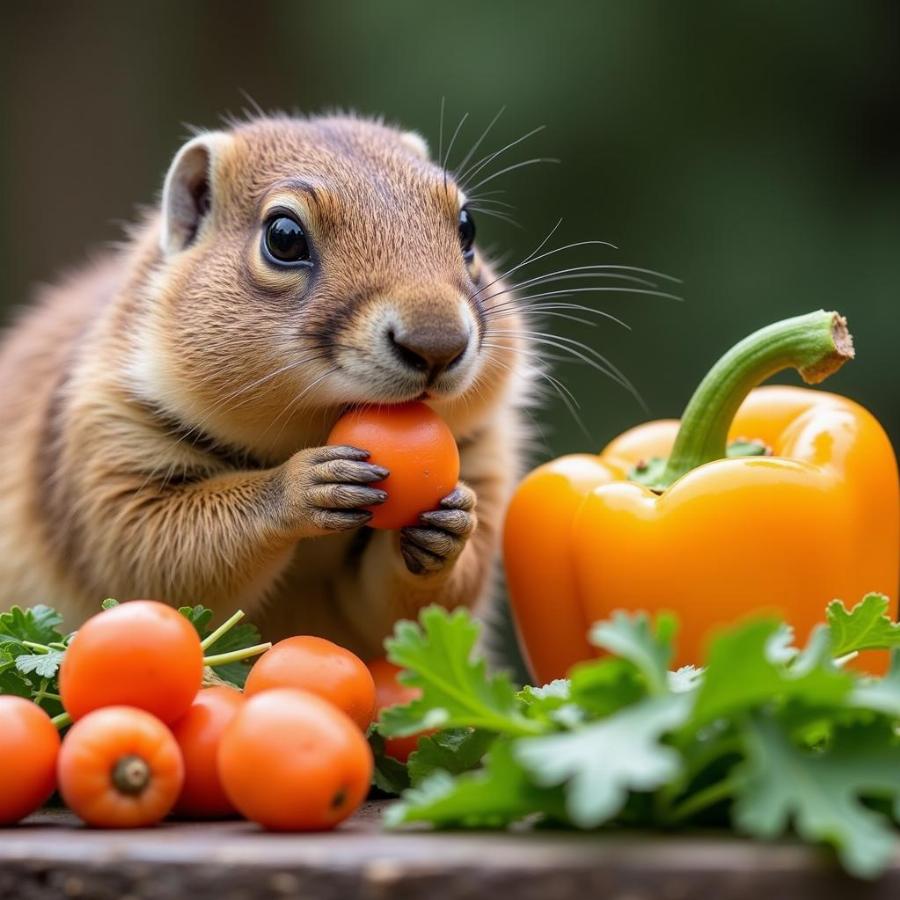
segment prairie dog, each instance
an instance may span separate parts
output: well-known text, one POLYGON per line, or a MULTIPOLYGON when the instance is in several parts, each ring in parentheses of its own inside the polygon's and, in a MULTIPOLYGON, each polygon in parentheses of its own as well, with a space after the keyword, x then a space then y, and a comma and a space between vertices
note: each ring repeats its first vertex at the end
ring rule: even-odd
POLYGON ((323 635, 367 656, 377 654, 394 621, 433 601, 449 607, 478 604, 489 588, 504 508, 521 465, 521 406, 530 386, 529 350, 515 302, 474 243, 474 223, 462 188, 435 163, 420 136, 354 117, 292 118, 273 115, 197 135, 178 151, 165 178, 161 202, 118 248, 49 291, 10 328, 0 348, 0 605, 43 602, 56 606, 74 628, 107 598, 155 597, 175 605, 205 603, 223 617, 240 607, 273 640, 298 632, 323 635), (423 397, 449 424, 461 447, 461 484, 415 528, 390 533, 366 528, 366 507, 382 497, 370 484, 384 476, 357 448, 322 447, 333 422, 350 404, 399 402, 423 397))

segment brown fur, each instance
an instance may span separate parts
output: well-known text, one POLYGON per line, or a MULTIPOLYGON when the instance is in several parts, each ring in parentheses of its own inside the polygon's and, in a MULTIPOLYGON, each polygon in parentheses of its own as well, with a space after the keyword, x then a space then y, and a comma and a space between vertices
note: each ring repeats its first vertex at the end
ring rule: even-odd
POLYGON ((350 118, 291 119, 274 117, 251 121, 197 140, 175 162, 163 208, 149 217, 119 250, 50 291, 12 328, 0 350, 0 451, 0 604, 48 602, 60 609, 73 628, 107 596, 160 598, 174 604, 205 602, 221 617, 241 606, 271 639, 300 632, 323 634, 367 655, 376 653, 395 619, 414 614, 423 604, 474 605, 487 593, 503 511, 520 466, 520 405, 530 383, 518 314, 504 293, 502 315, 484 315, 502 285, 482 258, 467 266, 460 249, 456 223, 461 199, 456 184, 422 155, 420 140, 377 123, 350 118), (420 528, 401 534, 360 529, 360 507, 372 499, 370 467, 351 453, 320 449, 334 421, 348 404, 410 400, 424 389, 461 444, 463 487, 420 528), (424 343, 455 328, 473 328, 472 345, 460 365, 424 384, 399 369, 383 342, 386 316, 424 343), (301 216, 316 253, 315 270, 276 270, 261 257, 260 236, 266 212, 276 204, 301 216), (210 206, 191 241, 193 191, 208 172, 210 206))

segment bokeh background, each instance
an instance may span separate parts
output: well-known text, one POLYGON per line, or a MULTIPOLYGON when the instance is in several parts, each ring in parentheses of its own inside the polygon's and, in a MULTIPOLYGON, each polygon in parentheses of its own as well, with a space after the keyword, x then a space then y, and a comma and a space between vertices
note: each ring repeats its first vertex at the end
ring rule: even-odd
MULTIPOLYGON (((528 270, 537 274, 556 266, 613 261, 656 269, 681 278, 681 302, 632 294, 583 294, 573 298, 624 318, 631 332, 605 321, 592 328, 558 319, 552 330, 586 341, 605 355, 631 379, 653 416, 677 415, 705 368, 733 341, 770 320, 824 306, 845 312, 856 336, 859 358, 829 383, 870 407, 900 443, 900 386, 897 345, 900 335, 900 6, 894 0, 706 3, 495 0, 344 2, 43 2, 6 5, 0 43, 3 139, 0 143, 0 317, 27 301, 32 290, 119 237, 139 204, 153 202, 168 161, 191 125, 216 126, 222 113, 239 113, 251 97, 263 107, 315 111, 339 106, 382 115, 417 129, 438 147, 441 100, 445 98, 445 135, 469 112, 454 155, 457 160, 502 106, 506 111, 483 146, 490 151, 542 124, 547 129, 501 158, 505 165, 539 155, 562 161, 512 172, 489 185, 503 190, 522 228, 481 216, 479 239, 517 261, 562 217, 554 243, 600 238, 617 244, 617 252, 593 247, 558 255, 528 270)), ((580 402, 583 431, 557 397, 539 412, 544 455, 597 446, 648 415, 632 396, 583 365, 561 365, 556 372, 580 402)))

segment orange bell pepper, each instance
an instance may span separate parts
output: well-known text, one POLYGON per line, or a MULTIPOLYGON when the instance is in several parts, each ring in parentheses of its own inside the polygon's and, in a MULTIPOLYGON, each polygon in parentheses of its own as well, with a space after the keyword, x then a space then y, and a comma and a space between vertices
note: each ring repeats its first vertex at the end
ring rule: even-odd
MULTIPOLYGON (((704 644, 713 628, 755 611, 776 611, 794 626, 799 641, 823 618, 825 605, 835 596, 854 603, 870 590, 886 593, 896 606, 900 568, 900 492, 896 460, 890 442, 875 418, 858 404, 837 395, 798 387, 754 387, 780 369, 796 367, 807 382, 818 382, 854 354, 842 317, 821 311, 774 324, 745 339, 722 358, 697 389, 681 419, 646 423, 623 434, 597 455, 577 454, 556 459, 534 470, 518 487, 505 522, 504 557, 511 604, 533 673, 540 683, 564 676, 571 666, 596 654, 585 638, 590 625, 620 608, 675 611, 681 619, 676 666, 702 662, 704 644), (740 453, 764 450, 766 455, 728 456, 727 444, 741 438, 740 453)), ((865 667, 882 671, 885 659, 866 654, 865 667)))

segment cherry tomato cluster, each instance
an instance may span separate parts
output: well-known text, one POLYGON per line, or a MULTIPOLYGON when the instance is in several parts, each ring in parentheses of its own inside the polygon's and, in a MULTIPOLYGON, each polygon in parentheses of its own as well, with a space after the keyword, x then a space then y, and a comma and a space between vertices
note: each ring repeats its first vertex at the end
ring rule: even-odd
POLYGON ((131 601, 101 612, 77 631, 66 652, 59 675, 61 701, 73 723, 62 742, 54 723, 38 705, 17 696, 0 696, 0 824, 14 823, 41 806, 57 787, 65 803, 88 824, 99 827, 137 827, 155 824, 171 813, 185 817, 211 818, 241 815, 271 830, 320 830, 334 827, 362 804, 370 785, 374 760, 364 733, 376 713, 376 687, 370 670, 354 654, 322 638, 300 636, 281 641, 265 653, 253 667, 243 692, 227 686, 203 687, 204 656, 200 640, 192 624, 172 608, 154 601, 131 601))

